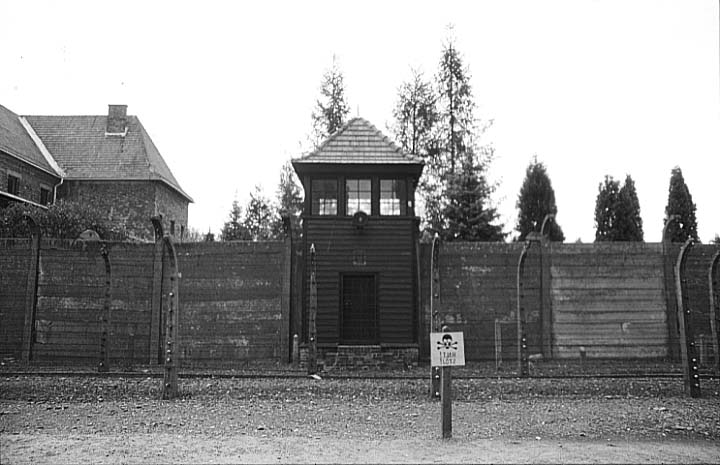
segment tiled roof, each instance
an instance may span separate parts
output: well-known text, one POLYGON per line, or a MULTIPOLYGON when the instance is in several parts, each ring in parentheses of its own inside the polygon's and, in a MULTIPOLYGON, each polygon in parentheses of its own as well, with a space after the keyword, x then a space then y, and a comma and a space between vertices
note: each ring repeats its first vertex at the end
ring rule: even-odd
POLYGON ((31 137, 21 122, 18 115, 1 105, 0 106, 0 150, 20 159, 43 170, 56 175, 58 174, 49 163, 31 137))
POLYGON ((106 135, 107 116, 26 116, 27 120, 58 163, 65 171, 67 179, 78 180, 155 180, 164 182, 191 202, 192 200, 182 189, 137 117, 127 116, 127 132, 125 136, 115 135, 106 135))
POLYGON ((313 152, 293 162, 295 164, 390 164, 423 165, 421 160, 405 153, 386 136, 381 133, 376 127, 363 118, 356 117, 352 119, 327 139, 313 152))

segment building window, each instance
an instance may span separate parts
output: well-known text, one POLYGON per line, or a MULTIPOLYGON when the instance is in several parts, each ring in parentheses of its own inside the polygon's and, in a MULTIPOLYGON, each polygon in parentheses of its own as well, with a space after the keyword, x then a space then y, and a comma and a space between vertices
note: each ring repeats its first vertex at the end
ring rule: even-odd
POLYGON ((20 178, 12 174, 7 174, 7 193, 14 195, 19 195, 20 185, 20 178))
POLYGON ((406 195, 406 185, 404 180, 392 179, 394 180, 384 179, 380 181, 380 215, 405 215, 407 211, 406 204, 403 200, 406 195))
POLYGON ((346 215, 352 215, 358 211, 362 211, 368 214, 371 214, 372 184, 370 179, 346 179, 346 215))
POLYGON ((170 222, 170 235, 174 236, 175 234, 175 222, 176 221, 172 220, 170 222))
POLYGON ((51 203, 50 189, 44 187, 40 187, 40 204, 43 205, 47 205, 51 203))
POLYGON ((312 180, 311 187, 311 215, 337 215, 337 199, 338 195, 337 188, 337 181, 333 179, 331 180, 312 180))

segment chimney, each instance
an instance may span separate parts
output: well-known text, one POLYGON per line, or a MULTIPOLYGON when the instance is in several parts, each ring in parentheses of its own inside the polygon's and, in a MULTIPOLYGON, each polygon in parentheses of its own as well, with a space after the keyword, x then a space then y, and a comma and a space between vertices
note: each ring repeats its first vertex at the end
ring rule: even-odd
POLYGON ((109 105, 106 132, 108 134, 125 134, 127 129, 127 105, 109 105))

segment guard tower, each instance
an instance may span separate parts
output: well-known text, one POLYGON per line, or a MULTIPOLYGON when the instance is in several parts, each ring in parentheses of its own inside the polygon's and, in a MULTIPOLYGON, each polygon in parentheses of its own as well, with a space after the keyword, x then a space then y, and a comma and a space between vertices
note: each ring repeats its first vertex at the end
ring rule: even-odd
POLYGON ((415 215, 415 190, 423 168, 423 162, 405 153, 369 122, 361 118, 354 118, 326 140, 313 152, 292 162, 306 192, 303 213, 304 280, 303 333, 306 342, 308 333, 307 322, 311 266, 310 249, 314 245, 316 263, 317 301, 316 327, 318 355, 330 362, 333 355, 347 363, 359 365, 358 360, 401 360, 406 363, 417 361, 419 316, 418 293, 418 249, 419 220, 415 215))

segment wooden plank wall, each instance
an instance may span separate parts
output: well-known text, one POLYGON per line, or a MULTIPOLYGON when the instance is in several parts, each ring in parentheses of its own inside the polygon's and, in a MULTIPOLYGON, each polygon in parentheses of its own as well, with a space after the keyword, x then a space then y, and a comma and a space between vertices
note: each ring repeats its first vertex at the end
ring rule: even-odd
POLYGON ((20 359, 25 312, 28 275, 31 259, 31 243, 29 239, 1 239, 0 244, 0 357, 10 357, 20 359))
MULTIPOLYGON (((440 313, 443 321, 452 331, 464 331, 466 360, 491 360, 495 358, 495 323, 499 322, 502 336, 501 340, 502 356, 507 363, 517 358, 516 293, 517 267, 523 243, 442 243, 440 251, 440 313)), ((540 247, 536 244, 529 250, 525 266, 524 281, 529 353, 541 353, 540 288, 540 247)), ((428 322, 428 315, 423 319, 428 322)))
MULTIPOLYGON (((205 243, 179 244, 177 248, 182 277, 179 288, 181 307, 180 319, 181 343, 184 364, 199 366, 221 366, 230 367, 256 360, 288 360, 289 320, 289 312, 284 312, 283 306, 285 301, 289 306, 289 295, 284 300, 282 294, 285 275, 283 271, 290 253, 285 259, 285 242, 230 242, 226 243, 205 243)), ((163 287, 163 295, 167 294, 167 275, 163 287)))
POLYGON ((668 352, 668 335, 664 287, 662 246, 658 244, 636 243, 598 243, 594 244, 558 244, 552 246, 551 276, 554 343, 554 356, 560 358, 577 358, 582 347, 590 358, 624 358, 665 357, 668 352))
POLYGON ((417 327, 414 297, 416 259, 413 240, 414 219, 404 217, 371 218, 361 232, 355 228, 350 217, 328 217, 306 218, 306 287, 305 300, 309 298, 309 278, 311 271, 309 253, 310 243, 315 244, 317 261, 317 292, 318 306, 317 321, 318 343, 333 346, 339 342, 340 302, 341 287, 340 278, 342 273, 372 274, 377 276, 378 290, 377 303, 379 310, 378 318, 379 342, 391 344, 402 344, 415 343, 417 327))
MULTIPOLYGON (((98 245, 73 244, 66 241, 43 241, 41 246, 37 304, 36 333, 33 355, 35 361, 58 361, 94 364, 100 357, 101 318, 105 302, 106 276, 105 266, 98 245)), ((111 267, 111 301, 110 326, 107 349, 110 355, 111 364, 147 363, 149 330, 150 298, 152 283, 152 245, 130 244, 108 244, 109 256, 111 267)))

